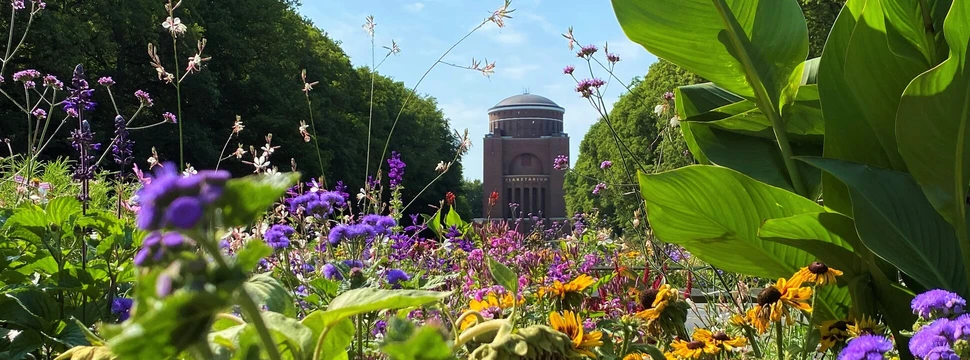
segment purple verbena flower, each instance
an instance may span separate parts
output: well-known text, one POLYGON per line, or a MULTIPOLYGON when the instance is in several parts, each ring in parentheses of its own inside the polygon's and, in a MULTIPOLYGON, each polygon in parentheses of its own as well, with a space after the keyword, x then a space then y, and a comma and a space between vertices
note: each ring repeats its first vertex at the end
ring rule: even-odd
POLYGON ((39 119, 44 119, 48 116, 47 115, 46 111, 43 109, 38 107, 32 111, 32 115, 39 119))
POLYGON ((34 69, 28 69, 20 71, 13 73, 13 81, 29 81, 41 77, 41 73, 34 69))
POLYGON ((604 183, 597 183, 599 184, 595 185, 592 191, 592 194, 597 195, 603 190, 606 189, 607 185, 604 183))
POLYGON ((612 53, 608 53, 607 56, 607 58, 608 62, 612 63, 616 64, 615 63, 620 61, 620 57, 616 54, 612 53))
POLYGON ((569 161, 567 156, 562 154, 559 154, 554 160, 554 168, 557 170, 564 170, 568 169, 569 165, 569 161))
POLYGON ((11 3, 12 6, 14 10, 21 10, 25 9, 25 4, 23 0, 12 0, 11 3))
POLYGON ((608 169, 612 167, 613 165, 612 161, 608 160, 603 160, 605 161, 601 162, 600 167, 602 169, 608 169))
POLYGON ((164 112, 162 116, 164 122, 169 123, 175 124, 177 123, 177 119, 175 115, 170 112, 164 112))
POLYGON ((589 59, 592 55, 596 53, 598 49, 595 45, 589 44, 591 45, 582 46, 578 53, 577 52, 577 57, 589 59))
POLYGON ((673 100, 675 97, 674 93, 668 91, 663 94, 663 98, 668 101, 673 100))
POLYGON ((574 72, 575 71, 575 67, 571 65, 564 66, 563 73, 567 75, 572 75, 574 72))
POLYGON ((58 90, 62 90, 64 86, 63 82, 60 81, 56 76, 49 74, 45 76, 44 77, 44 81, 43 79, 44 86, 52 87, 58 90))
POLYGON ((153 105, 153 101, 150 96, 150 94, 142 90, 137 90, 134 94, 141 104, 147 107, 152 107, 153 105))
POLYGON ((99 85, 107 87, 111 86, 115 84, 115 81, 110 77, 105 76, 107 77, 102 77, 98 79, 98 81, 99 85))
POLYGON ((602 79, 596 78, 592 78, 590 79, 585 79, 578 82, 576 86, 575 91, 581 94, 583 97, 588 98, 594 94, 595 90, 606 84, 602 79))

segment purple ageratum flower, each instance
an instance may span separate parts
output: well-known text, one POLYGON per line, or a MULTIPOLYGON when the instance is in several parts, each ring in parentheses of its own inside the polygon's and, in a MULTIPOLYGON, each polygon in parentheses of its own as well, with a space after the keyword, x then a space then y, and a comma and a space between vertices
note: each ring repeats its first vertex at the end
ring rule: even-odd
POLYGON ((180 251, 187 247, 188 242, 180 233, 172 232, 163 233, 155 231, 146 236, 142 243, 141 247, 134 257, 133 261, 136 266, 146 267, 161 262, 167 254, 180 251))
POLYGON ((126 125, 126 120, 121 115, 117 115, 114 120, 115 128, 115 135, 116 139, 112 145, 111 150, 115 163, 119 165, 123 168, 134 161, 133 152, 134 141, 130 137, 126 125))
POLYGON ((376 214, 369 214, 362 217, 361 223, 366 224, 372 226, 375 232, 387 235, 390 235, 392 230, 397 224, 393 218, 389 216, 384 216, 376 214))
POLYGON ((594 54, 598 51, 597 47, 594 45, 590 44, 582 47, 581 48, 577 53, 577 57, 589 59, 594 54))
POLYGON ((279 250, 284 249, 290 245, 290 237, 296 232, 293 228, 287 225, 278 224, 272 226, 264 235, 264 241, 274 249, 279 250))
POLYGON ((884 337, 875 335, 864 335, 857 338, 850 340, 847 345, 838 356, 838 360, 869 360, 884 359, 884 354, 892 350, 893 346, 892 342, 884 337))
POLYGON ((400 288, 400 282, 410 280, 410 276, 404 271, 400 269, 392 269, 387 272, 385 276, 388 283, 394 288, 400 288))
POLYGON ((371 334, 375 336, 381 335, 382 336, 386 333, 387 327, 387 322, 384 320, 379 320, 375 322, 374 329, 372 329, 371 334))
POLYGON ((105 76, 107 77, 102 77, 98 79, 98 81, 99 85, 107 87, 111 86, 115 84, 115 81, 110 77, 105 76))
POLYGON ((611 168, 613 165, 612 161, 608 160, 604 160, 600 165, 600 168, 605 170, 611 168))
POLYGON ((559 154, 554 160, 554 168, 557 170, 564 170, 568 169, 569 165, 569 161, 567 156, 562 154, 559 154))
POLYGON ((375 237, 377 232, 372 225, 364 224, 340 224, 333 227, 328 235, 328 241, 332 246, 336 246, 345 240, 349 241, 358 239, 371 240, 375 237))
POLYGON ((571 75, 574 73, 575 69, 575 67, 571 65, 567 65, 563 70, 563 74, 570 75, 571 75))
POLYGON ((931 350, 925 357, 925 359, 938 360, 959 360, 961 359, 950 346, 940 346, 931 350))
POLYGON ((389 165, 388 177, 391 189, 397 188, 402 181, 404 173, 404 169, 406 165, 401 159, 401 154, 395 151, 392 151, 391 158, 387 159, 388 167, 389 165))
POLYGON ((592 191, 592 194, 597 195, 607 187, 608 186, 604 183, 597 183, 599 184, 595 185, 592 191))
POLYGON ((953 327, 950 320, 946 318, 941 318, 923 327, 913 335, 909 343, 910 352, 918 358, 924 358, 928 356, 933 349, 943 346, 950 346, 950 341, 953 337, 953 327))
POLYGON ((136 98, 140 101, 141 105, 148 107, 152 107, 153 105, 153 101, 150 96, 150 94, 142 90, 137 90, 134 94, 136 98))
POLYGON ((164 112, 162 116, 164 122, 169 123, 175 124, 177 123, 177 119, 175 115, 170 112, 164 112))
POLYGON ((130 317, 130 311, 133 305, 133 299, 120 297, 112 299, 111 310, 111 314, 118 316, 119 321, 122 322, 126 320, 130 317))
POLYGON ((914 313, 927 320, 952 315, 958 315, 963 313, 966 306, 966 300, 955 293, 941 289, 935 289, 927 291, 916 296, 911 303, 911 307, 914 313))
POLYGON ((338 281, 342 280, 343 278, 339 270, 336 265, 327 263, 322 267, 322 271, 323 275, 326 279, 338 281))
POLYGON ((196 174, 183 177, 176 172, 175 165, 171 163, 166 163, 157 169, 151 182, 137 192, 141 207, 137 217, 137 225, 144 230, 158 230, 166 228, 190 229, 199 223, 204 213, 204 208, 218 199, 222 194, 224 187, 231 175, 225 171, 200 171, 196 174))

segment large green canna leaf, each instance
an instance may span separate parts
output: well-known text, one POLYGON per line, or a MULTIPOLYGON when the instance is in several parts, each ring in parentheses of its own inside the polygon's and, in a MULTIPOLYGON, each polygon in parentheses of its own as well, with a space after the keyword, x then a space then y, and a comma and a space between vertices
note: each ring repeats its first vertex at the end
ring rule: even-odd
POLYGON ((946 220, 955 226, 961 239, 959 243, 965 259, 970 255, 970 240, 965 236, 967 228, 967 189, 970 182, 970 71, 966 65, 970 35, 970 4, 964 1, 955 1, 944 24, 944 31, 950 50, 949 58, 936 67, 914 79, 906 89, 901 100, 897 117, 896 132, 904 135, 899 138, 899 150, 911 172, 932 205, 946 220))
POLYGON ((789 245, 803 250, 810 253, 830 267, 843 271, 846 278, 852 278, 863 271, 863 262, 861 257, 855 253, 853 244, 860 244, 852 219, 841 214, 825 212, 801 214, 784 218, 766 220, 759 230, 759 236, 763 239, 789 245))
MULTIPOLYGON (((824 114, 826 97, 850 95, 862 111, 855 115, 861 115, 871 129, 878 143, 888 157, 892 169, 905 171, 906 167, 897 151, 895 124, 896 114, 903 91, 912 79, 930 67, 923 62, 897 55, 890 49, 886 26, 887 8, 883 6, 886 0, 869 0, 865 4, 846 45, 843 67, 829 74, 825 74, 827 57, 839 56, 835 50, 831 55, 823 52, 819 83, 823 86, 826 81, 833 81, 832 76, 840 76, 845 78, 839 86, 849 90, 838 94, 826 94, 823 87, 822 91, 824 114)), ((842 134, 841 141, 852 143, 858 141, 855 133, 842 134)), ((860 151, 871 152, 877 149, 864 149, 860 143, 851 147, 860 151)), ((884 166, 880 163, 871 163, 878 166, 884 166)), ((898 18, 899 21, 911 19, 898 18)))
POLYGON ((946 56, 948 48, 941 31, 934 31, 941 29, 945 15, 951 4, 951 0, 895 0, 882 2, 886 20, 885 23, 889 47, 894 54, 921 62, 927 67, 933 66, 946 56), (927 8, 922 8, 921 3, 926 4, 927 8))
MULTIPOLYGON (((825 125, 825 131, 823 155, 828 158, 834 158, 871 164, 888 168, 892 167, 889 157, 866 120, 859 103, 851 93, 848 82, 842 73, 845 63, 845 57, 852 34, 867 0, 849 0, 843 8, 831 31, 824 48, 818 71, 818 84, 825 125)), ((851 215, 851 204, 846 186, 830 175, 823 173, 822 178, 825 205, 837 211, 851 215)))
MULTIPOLYGON (((680 114, 683 121, 689 122, 693 121, 700 122, 712 127, 745 135, 774 140, 774 135, 771 122, 757 107, 755 103, 745 100, 716 108, 707 112, 691 116, 684 116, 680 114)), ((817 143, 821 144, 824 131, 824 126, 818 94, 817 85, 805 85, 800 87, 794 103, 787 115, 786 132, 790 135, 790 139, 795 143, 804 142, 817 143)))
POLYGON ((763 111, 781 113, 782 107, 793 100, 802 76, 802 69, 808 53, 808 41, 806 23, 796 0, 682 0, 678 1, 660 0, 613 0, 614 11, 621 26, 628 37, 659 57, 666 59, 744 98, 758 102, 763 111))
POLYGON ((803 158, 802 160, 820 168, 836 177, 848 186, 850 194, 856 229, 863 244, 875 254, 896 266, 902 271, 926 287, 951 289, 967 296, 967 279, 964 273, 964 263, 956 249, 958 240, 953 229, 935 210, 919 190, 919 186, 910 175, 901 172, 833 159, 813 158, 803 158))
MULTIPOLYGON (((734 170, 718 167, 696 165, 654 175, 639 174, 641 188, 647 207, 648 219, 658 239, 665 242, 681 244, 699 258, 717 267, 730 271, 770 278, 790 277, 797 270, 816 260, 814 255, 792 246, 758 238, 758 230, 764 221, 824 211, 822 207, 812 201, 785 190, 758 182, 734 170)), ((826 291, 819 305, 826 314, 844 314, 843 306, 848 302, 847 291, 834 288, 826 291)))

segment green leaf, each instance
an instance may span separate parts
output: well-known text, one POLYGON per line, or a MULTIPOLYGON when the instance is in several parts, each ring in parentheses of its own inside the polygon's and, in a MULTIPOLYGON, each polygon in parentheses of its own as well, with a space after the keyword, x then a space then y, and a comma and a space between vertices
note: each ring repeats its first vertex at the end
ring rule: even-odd
POLYGON ((222 195, 215 205, 222 210, 222 227, 247 226, 254 222, 290 188, 300 179, 300 173, 278 173, 271 175, 253 175, 242 178, 229 180, 222 195))
POLYGON ((79 200, 72 196, 65 196, 53 199, 47 204, 46 209, 47 219, 48 223, 64 227, 65 223, 73 216, 82 212, 82 206, 79 200))
MULTIPOLYGON (((128 359, 162 360, 171 358, 183 350, 204 341, 213 321, 215 313, 228 305, 227 299, 213 293, 177 291, 161 301, 152 300, 139 292, 137 312, 134 312, 131 320, 127 321, 121 326, 103 326, 102 334, 108 337, 107 342, 109 347, 119 358, 128 359)), ((150 279, 150 285, 154 283, 154 279, 150 279)), ((150 291, 154 291, 154 286, 150 286, 150 291)))
POLYGON ((43 211, 32 207, 24 207, 16 210, 12 216, 10 216, 4 224, 4 228, 10 231, 9 236, 14 239, 20 239, 25 240, 35 245, 43 247, 41 240, 45 235, 48 229, 47 216, 43 211))
POLYGON ((267 310, 284 314, 290 316, 296 316, 296 309, 290 292, 276 279, 272 277, 272 273, 264 273, 253 276, 243 284, 243 288, 258 306, 265 306, 267 310))
MULTIPOLYGON (((932 31, 928 32, 924 19, 923 10, 920 3, 928 5, 927 13, 931 28, 935 25, 943 25, 941 20, 938 24, 933 22, 934 13, 941 9, 949 9, 951 0, 894 0, 883 3, 886 20, 885 22, 889 47, 894 54, 922 63, 927 67, 933 66, 939 61, 935 59, 944 57, 947 51, 947 45, 943 38, 942 33, 936 34, 932 31)), ((937 26, 935 30, 943 27, 937 26)), ((940 15, 935 15, 941 19, 940 15)))
POLYGON ((491 258, 489 258, 488 264, 490 273, 492 277, 496 282, 498 284, 502 286, 512 294, 518 294, 518 278, 513 271, 503 264, 491 258))
POLYGON ((758 234, 762 239, 789 245, 803 250, 815 256, 821 261, 831 267, 844 272, 846 278, 851 278, 862 271, 863 259, 855 253, 853 244, 861 244, 856 233, 854 222, 851 218, 837 213, 820 212, 802 214, 784 218, 767 220, 761 227, 758 234))
POLYGON ((391 342, 384 345, 381 350, 392 359, 397 360, 437 360, 452 359, 452 354, 451 349, 447 342, 442 336, 440 329, 432 326, 426 326, 419 328, 408 340, 397 342, 391 342))
MULTIPOLYGON (((355 328, 352 321, 347 317, 331 325, 328 329, 324 328, 314 329, 313 333, 316 340, 323 331, 328 331, 324 339, 319 352, 322 356, 317 360, 347 359, 349 356, 347 350, 353 340, 355 332, 355 328)), ((304 323, 315 323, 319 324, 319 322, 313 320, 307 321, 309 318, 304 319, 304 323)))
POLYGON ((386 309, 395 309, 422 305, 440 300, 450 295, 450 292, 439 292, 419 290, 391 290, 371 288, 360 288, 347 291, 333 299, 325 311, 317 310, 313 313, 322 312, 319 319, 325 327, 337 320, 360 314, 386 309))
MULTIPOLYGON (((712 127, 733 132, 740 134, 774 140, 774 135, 771 122, 752 101, 744 100, 716 108, 706 112, 688 116, 679 112, 683 122, 701 122, 712 127)), ((786 131, 790 136, 791 142, 821 143, 824 132, 824 124, 818 94, 817 85, 805 85, 800 87, 795 100, 787 114, 786 131)), ((685 94, 697 94, 696 90, 691 92, 681 92, 678 101, 682 101, 685 94)))
MULTIPOLYGON (((902 171, 907 168, 897 150, 897 139, 895 125, 902 92, 913 78, 929 68, 927 64, 894 54, 890 48, 886 25, 887 10, 884 6, 887 1, 870 0, 866 2, 851 34, 845 52, 843 68, 830 70, 832 77, 840 76, 845 78, 838 86, 850 90, 847 92, 839 90, 837 94, 826 94, 823 87, 822 96, 851 96, 844 101, 854 100, 860 111, 851 115, 862 115, 861 119, 852 119, 851 122, 863 120, 867 123, 879 146, 875 148, 862 148, 869 143, 845 145, 849 148, 867 152, 874 152, 881 148, 888 157, 891 165, 886 167, 902 171)), ((842 145, 846 142, 857 142, 856 133, 840 134, 838 141, 842 145)), ((823 53, 823 63, 820 72, 824 71, 826 57, 836 55, 823 53)), ((820 85, 831 79, 825 75, 820 75, 820 85)), ((862 138, 868 142, 868 131, 862 138)), ((886 166, 881 163, 870 163, 877 166, 886 166)), ((827 109, 823 101, 823 112, 827 109)), ((826 126, 833 122, 828 120, 826 126)), ((845 160, 853 160, 839 157, 845 160)))
POLYGON ((242 249, 237 252, 235 258, 235 264, 242 272, 249 272, 254 270, 258 265, 260 260, 272 254, 272 248, 267 245, 264 241, 256 240, 251 240, 246 242, 242 249))
MULTIPOLYGON (((860 104, 852 93, 849 83, 843 73, 845 58, 851 36, 867 0, 849 0, 843 8, 828 37, 820 62, 818 72, 820 100, 825 122, 825 135, 823 157, 834 158, 871 164, 888 168, 892 167, 892 163, 868 122, 860 104)), ((851 206, 846 186, 830 175, 823 174, 822 181, 825 194, 824 198, 826 206, 845 214, 851 214, 851 206)))
MULTIPOLYGON (((724 270, 774 279, 790 277, 794 272, 816 260, 814 255, 795 247, 758 238, 758 230, 764 221, 823 211, 822 207, 812 201, 782 189, 761 183, 731 169, 696 165, 654 175, 639 174, 641 188, 647 207, 648 219, 658 240, 682 245, 698 258, 724 270), (724 256, 724 254, 739 254, 736 256, 724 256)), ((825 312, 837 314, 848 297, 837 290, 833 290, 832 303, 824 299, 819 303, 825 312)))
POLYGON ((104 346, 76 346, 63 353, 54 360, 113 360, 118 359, 111 353, 110 349, 104 346))
POLYGON ((743 2, 718 0, 612 0, 614 11, 621 26, 628 37, 659 57, 670 61, 744 98, 758 102, 763 111, 781 112, 783 106, 790 103, 794 97, 802 77, 802 68, 808 53, 808 39, 805 21, 797 2, 772 0, 743 2))
MULTIPOLYGON (((916 77, 904 91, 896 118, 896 132, 905 135, 899 138, 899 150, 913 176, 917 181, 931 204, 950 223, 958 226, 958 231, 966 230, 967 204, 967 192, 970 181, 970 72, 966 66, 970 28, 966 27, 970 19, 970 6, 961 1, 955 1, 944 25, 946 39, 950 46, 949 58, 938 66, 916 77)), ((970 249, 961 247, 964 253, 970 249)), ((969 240, 962 236, 964 242, 969 240)))
POLYGON ((954 230, 935 210, 919 189, 918 184, 906 173, 838 160, 818 158, 800 159, 830 173, 848 186, 857 231, 861 240, 873 253, 891 263, 923 285, 932 288, 950 289, 966 295, 967 282, 960 253, 953 250, 958 247, 954 230))

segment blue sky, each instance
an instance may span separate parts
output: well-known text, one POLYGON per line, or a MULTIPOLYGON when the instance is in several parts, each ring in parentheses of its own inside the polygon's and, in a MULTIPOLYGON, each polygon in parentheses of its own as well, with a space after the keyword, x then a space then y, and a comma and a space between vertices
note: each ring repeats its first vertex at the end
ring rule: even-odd
MULTIPOLYGON (((506 97, 520 93, 524 90, 550 98, 565 108, 565 130, 571 137, 571 162, 577 158, 579 144, 588 129, 597 119, 597 112, 573 90, 575 82, 561 73, 564 65, 575 65, 577 77, 589 77, 589 71, 567 46, 567 42, 561 35, 572 25, 576 38, 584 44, 592 43, 600 47, 599 57, 605 42, 621 59, 613 73, 625 82, 634 77, 643 75, 656 58, 626 38, 616 20, 609 2, 605 0, 513 0, 511 8, 516 9, 502 30, 489 23, 456 48, 443 60, 467 66, 472 58, 496 62, 495 74, 488 78, 477 72, 439 65, 418 88, 418 92, 435 97, 453 129, 470 131, 474 147, 463 160, 464 177, 479 180, 482 176, 482 139, 487 131, 487 109, 506 97)), ((377 46, 389 45, 392 39, 398 43, 403 52, 390 58, 377 70, 411 87, 444 51, 501 5, 503 0, 304 0, 300 11, 342 44, 355 66, 370 65, 370 38, 361 27, 367 15, 375 16, 377 46)), ((612 104, 624 89, 612 83, 607 92, 607 103, 612 104)), ((596 68, 596 75, 605 79, 608 74, 596 68)), ((378 47, 378 62, 383 54, 378 47)))

